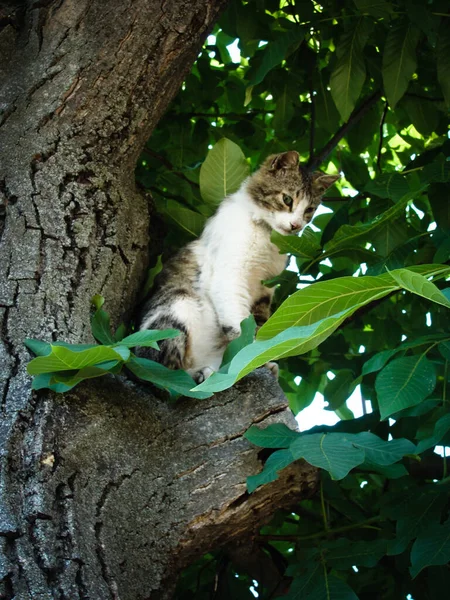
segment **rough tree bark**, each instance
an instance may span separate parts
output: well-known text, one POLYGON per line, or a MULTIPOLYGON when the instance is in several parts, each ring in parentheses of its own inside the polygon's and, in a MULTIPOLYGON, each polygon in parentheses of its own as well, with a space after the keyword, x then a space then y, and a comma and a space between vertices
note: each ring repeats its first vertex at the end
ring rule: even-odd
POLYGON ((288 505, 315 487, 316 471, 308 466, 285 473, 282 482, 248 497, 245 492, 245 477, 261 468, 257 452, 241 436, 251 422, 291 421, 283 395, 269 374, 263 371, 249 377, 236 388, 204 402, 184 401, 171 408, 134 383, 110 379, 84 386, 66 398, 44 393, 32 394, 25 366, 30 357, 22 344, 25 337, 78 342, 89 341, 89 298, 96 292, 104 294, 114 321, 132 307, 146 266, 149 220, 147 203, 134 187, 134 166, 141 149, 184 78, 226 0, 108 0, 27 0, 3 3, 0 9, 0 107, 3 113, 0 122, 0 318, 2 333, 0 345, 1 455, 0 506, 0 594, 2 598, 121 600, 170 597, 176 572, 194 558, 209 549, 247 537, 266 521, 276 507, 288 505))

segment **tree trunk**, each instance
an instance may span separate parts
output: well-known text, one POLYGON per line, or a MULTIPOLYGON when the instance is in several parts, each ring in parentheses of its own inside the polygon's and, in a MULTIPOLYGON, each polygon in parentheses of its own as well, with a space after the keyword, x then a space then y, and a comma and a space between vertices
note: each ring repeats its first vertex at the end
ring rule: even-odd
POLYGON ((114 322, 131 309, 146 267, 149 220, 147 201, 135 190, 134 169, 138 155, 196 57, 225 0, 137 0, 133 2, 90 0, 13 1, 0 12, 0 107, 3 112, 0 123, 0 316, 3 337, 0 343, 1 453, 0 509, 0 593, 4 598, 37 599, 129 599, 170 597, 175 573, 200 553, 254 532, 278 506, 286 506, 315 486, 316 472, 307 466, 284 475, 284 485, 270 486, 247 498, 244 477, 258 471, 258 455, 241 436, 251 422, 290 421, 281 392, 268 373, 259 371, 234 389, 203 402, 183 401, 171 407, 153 397, 146 388, 112 377, 90 384, 63 398, 53 394, 31 393, 31 382, 24 369, 30 357, 22 344, 25 337, 76 342, 89 341, 89 298, 96 292, 105 296, 114 322))

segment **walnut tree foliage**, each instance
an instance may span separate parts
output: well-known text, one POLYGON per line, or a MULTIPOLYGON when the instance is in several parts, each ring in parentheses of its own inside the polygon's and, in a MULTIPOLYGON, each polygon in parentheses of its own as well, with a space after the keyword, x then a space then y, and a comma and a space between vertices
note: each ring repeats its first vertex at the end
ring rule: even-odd
MULTIPOLYGON (((156 212, 165 230, 162 261, 178 247, 197 236, 223 194, 234 189, 246 174, 245 162, 238 156, 224 179, 223 166, 238 145, 253 170, 268 154, 296 149, 305 165, 343 176, 323 201, 326 209, 298 239, 273 234, 273 242, 293 256, 290 268, 269 284, 276 286, 275 313, 250 346, 242 344, 229 353, 227 365, 198 389, 216 391, 226 387, 269 358, 280 361, 280 382, 298 418, 319 391, 341 419, 335 427, 319 426, 300 435, 278 424, 263 430, 253 426, 246 435, 251 442, 269 450, 263 472, 249 473, 248 492, 276 478, 278 471, 300 457, 321 468, 321 488, 313 498, 302 501, 291 514, 278 514, 254 541, 279 569, 279 586, 272 589, 221 554, 207 556, 183 573, 177 599, 243 598, 372 599, 437 599, 447 594, 450 584, 449 474, 447 461, 433 450, 450 443, 449 378, 449 275, 450 235, 448 110, 450 103, 450 2, 443 0, 329 0, 319 3, 308 0, 233 0, 215 28, 175 101, 145 148, 137 167, 137 181, 153 195, 156 212), (356 420, 345 402, 359 384, 365 414, 356 420), (200 168, 213 145, 216 158, 200 168), (231 51, 239 48, 240 59, 231 51)), ((244 323, 244 336, 252 324, 244 323)))
POLYGON ((228 347, 221 370, 195 389, 190 376, 136 357, 131 350, 136 344, 157 347, 157 341, 179 332, 127 332, 123 326, 112 334, 101 297, 94 297, 93 334, 100 344, 77 346, 28 340, 27 345, 38 357, 28 365, 35 390, 45 387, 64 392, 86 379, 126 369, 170 392, 202 399, 229 386, 270 359, 280 362, 280 382, 295 415, 310 405, 318 391, 341 420, 334 427, 318 426, 300 435, 280 424, 261 429, 252 425, 246 439, 262 448, 266 462, 261 473, 248 473, 248 492, 277 478, 278 471, 301 458, 321 469, 321 484, 316 496, 301 502, 290 514, 278 514, 254 541, 279 574, 275 580, 248 572, 222 552, 206 556, 183 573, 177 594, 178 600, 274 598, 319 600, 436 599, 447 595, 450 584, 449 462, 433 450, 450 444, 449 376, 450 234, 448 109, 450 105, 450 0, 422 0, 233 0, 208 39, 189 77, 142 153, 136 169, 137 182, 152 194, 154 206, 154 267, 148 275, 147 291, 168 255, 198 235, 224 195, 237 189, 245 176, 270 154, 295 149, 306 166, 342 176, 323 200, 324 210, 298 238, 272 234, 272 242, 292 257, 289 269, 266 285, 276 286, 274 314, 255 336, 252 318, 242 323, 242 336, 228 347), (346 401, 359 385, 364 416, 355 418, 346 401))

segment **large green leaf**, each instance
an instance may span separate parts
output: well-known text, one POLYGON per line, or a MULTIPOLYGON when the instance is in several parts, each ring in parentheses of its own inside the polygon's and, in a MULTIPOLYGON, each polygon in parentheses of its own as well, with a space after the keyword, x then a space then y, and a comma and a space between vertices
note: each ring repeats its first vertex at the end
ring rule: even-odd
POLYGON ((448 18, 443 18, 438 32, 437 49, 437 71, 438 79, 442 89, 447 107, 450 108, 450 24, 448 18))
POLYGON ((184 206, 175 200, 170 199, 157 202, 157 208, 166 215, 181 229, 193 237, 199 237, 203 230, 206 219, 204 216, 184 206))
POLYGON ((244 155, 238 145, 226 138, 222 138, 209 152, 200 170, 200 188, 203 199, 207 202, 213 204, 218 204, 228 195, 238 190, 242 182, 249 175, 249 168, 244 155))
POLYGON ((295 578, 292 583, 287 594, 274 600, 358 600, 358 598, 351 588, 343 581, 335 576, 328 574, 327 570, 320 565, 318 565, 315 570, 308 570, 308 572, 295 578))
POLYGON ((132 373, 142 380, 147 381, 162 389, 167 391, 171 394, 180 395, 200 399, 204 399, 210 397, 211 393, 203 392, 191 391, 195 384, 195 382, 189 374, 182 370, 172 370, 160 364, 148 359, 132 356, 126 366, 132 373))
POLYGON ((352 441, 355 446, 365 451, 366 462, 367 461, 375 465, 387 466, 395 463, 402 459, 406 454, 414 454, 416 450, 415 444, 406 439, 394 439, 390 441, 386 441, 369 432, 361 432, 352 436, 352 441))
POLYGON ((416 47, 420 37, 420 30, 406 18, 399 18, 388 34, 383 54, 383 80, 385 92, 390 105, 393 109, 397 103, 402 97, 406 91, 417 64, 416 55, 416 47))
POLYGON ((197 390, 214 392, 224 390, 231 386, 237 381, 258 367, 263 365, 267 362, 284 357, 303 353, 315 347, 330 335, 339 325, 345 317, 345 313, 336 313, 327 318, 309 325, 300 327, 290 327, 276 336, 268 340, 255 342, 245 347, 234 357, 229 366, 227 373, 218 372, 214 374, 204 382, 194 389, 197 390))
POLYGON ((278 479, 278 472, 293 462, 294 459, 289 449, 282 449, 284 450, 279 450, 270 455, 265 464, 262 472, 256 475, 249 476, 247 479, 247 488, 249 493, 251 493, 260 486, 278 479))
POLYGON ((419 454, 430 448, 431 448, 439 444, 444 436, 450 431, 450 414, 446 414, 438 420, 436 421, 433 432, 431 436, 426 438, 419 441, 417 447, 417 453, 419 454))
POLYGON ((159 347, 157 341, 174 338, 180 335, 180 331, 176 329, 166 329, 164 330, 141 330, 124 338, 120 341, 120 345, 132 348, 136 346, 151 347, 159 350, 159 347))
POLYGON ((290 253, 302 259, 314 259, 320 251, 320 245, 318 235, 308 227, 303 230, 301 237, 283 235, 273 230, 271 236, 271 241, 280 249, 280 253, 285 254, 290 253))
POLYGON ((377 18, 385 18, 390 16, 393 11, 393 7, 390 3, 385 0, 353 0, 356 6, 360 12, 364 14, 368 14, 372 15, 377 18))
POLYGON ((338 43, 337 48, 337 55, 338 59, 330 79, 331 94, 341 116, 344 121, 348 119, 359 97, 365 80, 366 74, 363 52, 366 43, 370 32, 370 24, 366 18, 362 17, 357 20, 348 31, 343 34, 338 43))
POLYGON ((384 419, 401 410, 418 404, 432 393, 436 384, 436 376, 435 369, 432 363, 426 359, 425 354, 399 358, 389 363, 378 375, 376 379, 376 389, 381 418, 384 419))
POLYGON ((298 26, 288 31, 280 33, 278 37, 275 41, 271 41, 255 55, 255 58, 260 61, 258 67, 253 70, 249 80, 249 85, 254 86, 262 82, 269 71, 282 62, 288 52, 293 46, 298 44, 303 40, 305 33, 303 28, 298 26))
POLYGON ((317 80, 317 95, 315 101, 315 105, 317 122, 329 133, 332 134, 336 131, 339 123, 339 114, 330 92, 326 86, 324 75, 321 72, 317 80))
POLYGON ((409 191, 409 186, 406 177, 397 172, 389 173, 382 174, 365 184, 364 190, 372 194, 374 194, 382 198, 388 198, 396 202, 405 196, 409 191))
POLYGON ((360 307, 372 301, 383 297, 400 287, 387 274, 375 277, 364 276, 360 277, 344 277, 322 282, 317 282, 292 294, 278 309, 266 323, 262 326, 257 335, 257 340, 265 340, 277 335, 288 327, 308 325, 342 312, 342 320, 360 307))
MULTIPOLYGON (((120 346, 114 349, 104 346, 98 346, 83 351, 75 352, 66 347, 51 345, 52 353, 46 356, 40 356, 34 359, 28 364, 27 369, 30 375, 70 370, 77 370, 100 363, 111 360, 122 361, 126 360, 126 353, 120 352, 120 346)), ((127 351, 129 356, 129 351, 126 347, 121 350, 127 351)))
POLYGON ((114 343, 114 338, 111 332, 110 319, 109 314, 99 307, 91 317, 91 327, 92 333, 96 340, 102 344, 108 345, 114 343))
POLYGON ((423 568, 433 565, 446 565, 450 560, 450 518, 444 524, 433 524, 420 534, 413 545, 411 552, 411 567, 410 571, 413 578, 417 576, 423 568))
POLYGON ((335 377, 327 384, 323 393, 325 401, 329 403, 329 408, 335 410, 341 407, 352 393, 356 386, 355 378, 352 371, 349 369, 343 369, 338 371, 335 377))
POLYGON ((354 565, 359 566, 372 567, 376 565, 382 556, 386 554, 387 539, 364 540, 358 541, 342 538, 333 541, 327 542, 321 545, 325 553, 327 564, 338 570, 345 570, 353 567, 354 565))
POLYGON ((293 441, 297 439, 300 435, 299 433, 290 429, 285 425, 281 423, 275 423, 262 429, 254 425, 247 430, 244 435, 245 438, 257 446, 268 448, 288 448, 293 441))
POLYGON ((356 247, 360 244, 370 241, 372 234, 384 227, 386 223, 395 219, 404 214, 405 208, 409 199, 409 194, 389 209, 369 222, 358 225, 342 225, 331 240, 326 244, 324 248, 326 256, 330 256, 343 249, 356 247))
POLYGON ((248 345, 252 343, 255 337, 256 323, 253 315, 252 314, 241 322, 241 335, 230 342, 225 350, 222 361, 222 365, 226 365, 231 362, 231 361, 238 352, 248 345))
POLYGON ((356 447, 352 442, 351 435, 336 433, 328 434, 311 434, 301 436, 290 445, 290 451, 295 459, 303 458, 312 465, 316 466, 328 471, 332 479, 337 480, 342 479, 348 474, 351 469, 364 462, 365 458, 365 454, 364 450, 356 447))
POLYGON ((435 285, 420 274, 407 269, 398 269, 389 273, 401 287, 413 293, 432 301, 447 307, 450 308, 450 302, 446 297, 435 285))

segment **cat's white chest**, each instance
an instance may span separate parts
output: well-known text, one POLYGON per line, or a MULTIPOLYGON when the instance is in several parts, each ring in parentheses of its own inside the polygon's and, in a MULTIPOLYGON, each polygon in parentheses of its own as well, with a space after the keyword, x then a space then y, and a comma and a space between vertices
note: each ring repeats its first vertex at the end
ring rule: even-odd
POLYGON ((248 253, 246 258, 249 264, 249 269, 245 269, 254 283, 259 283, 263 280, 269 279, 279 274, 284 270, 286 263, 286 255, 279 254, 279 249, 271 242, 267 231, 257 224, 253 224, 250 239, 254 242, 249 244, 248 253))

